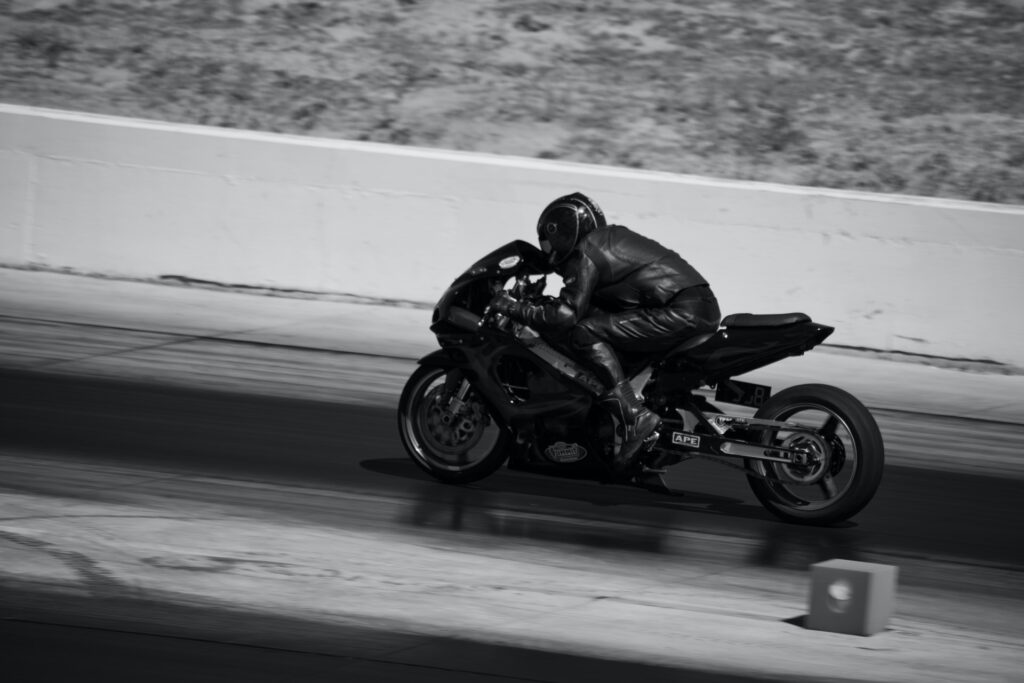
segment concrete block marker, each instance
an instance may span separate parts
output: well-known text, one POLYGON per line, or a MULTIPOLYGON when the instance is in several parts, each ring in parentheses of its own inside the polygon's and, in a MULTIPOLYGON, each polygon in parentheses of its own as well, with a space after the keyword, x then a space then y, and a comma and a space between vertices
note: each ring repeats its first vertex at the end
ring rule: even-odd
POLYGON ((809 611, 805 626, 810 629, 865 636, 880 632, 886 628, 894 607, 898 570, 896 566, 837 559, 811 565, 811 583, 809 611))

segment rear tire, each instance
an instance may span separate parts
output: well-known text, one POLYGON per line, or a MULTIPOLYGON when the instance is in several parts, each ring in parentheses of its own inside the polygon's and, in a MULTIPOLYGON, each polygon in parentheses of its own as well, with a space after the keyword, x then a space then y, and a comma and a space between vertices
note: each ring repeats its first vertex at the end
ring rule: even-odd
POLYGON ((470 386, 460 406, 455 395, 463 380, 461 370, 437 367, 419 367, 407 382, 399 401, 398 416, 399 434, 410 458, 422 469, 436 479, 446 483, 463 484, 483 479, 499 469, 508 457, 510 440, 508 433, 495 422, 488 407, 470 386))
POLYGON ((748 475, 749 485, 761 504, 776 516, 790 522, 811 525, 829 525, 848 519, 863 509, 874 496, 881 481, 884 467, 884 446, 882 436, 875 420, 866 407, 852 395, 835 387, 819 384, 807 384, 785 389, 769 399, 755 414, 755 418, 794 422, 817 428, 813 436, 801 431, 781 429, 764 433, 763 442, 802 448, 814 457, 814 462, 803 466, 748 459, 745 467, 755 474, 748 475))

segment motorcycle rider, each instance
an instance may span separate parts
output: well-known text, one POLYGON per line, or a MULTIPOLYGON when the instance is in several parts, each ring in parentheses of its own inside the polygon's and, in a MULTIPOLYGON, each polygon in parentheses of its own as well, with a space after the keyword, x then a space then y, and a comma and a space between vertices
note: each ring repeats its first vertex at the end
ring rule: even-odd
POLYGON ((624 429, 623 442, 612 464, 617 475, 629 471, 641 446, 660 427, 660 418, 642 404, 626 377, 616 351, 650 354, 665 352, 696 335, 716 331, 721 315, 718 303, 706 280, 676 252, 623 226, 607 224, 601 208, 587 196, 578 192, 557 198, 544 208, 536 226, 541 249, 549 255, 549 265, 562 277, 564 286, 558 297, 549 298, 538 304, 522 303, 503 293, 492 304, 492 308, 545 334, 568 335, 573 350, 593 367, 608 390, 601 398, 617 411, 624 429))

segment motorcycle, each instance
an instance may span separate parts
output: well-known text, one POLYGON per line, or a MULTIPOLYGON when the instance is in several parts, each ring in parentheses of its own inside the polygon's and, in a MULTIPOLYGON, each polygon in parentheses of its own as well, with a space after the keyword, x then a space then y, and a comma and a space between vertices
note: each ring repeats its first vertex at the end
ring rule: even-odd
MULTIPOLYGON (((772 388, 734 378, 790 356, 801 355, 826 339, 835 328, 814 322, 804 313, 758 315, 743 313, 725 316, 716 332, 697 336, 657 357, 621 354, 622 365, 636 393, 663 421, 658 433, 648 440, 627 483, 669 493, 664 477, 667 469, 698 456, 741 469, 758 501, 778 518, 798 524, 829 525, 851 518, 869 503, 880 484, 884 465, 884 442, 873 416, 857 398, 825 383, 794 386, 772 394, 772 388), (736 406, 726 412, 718 404, 736 406)), ((465 484, 485 478, 503 467, 613 482, 611 461, 622 441, 622 426, 600 398, 605 389, 593 372, 573 358, 568 346, 491 310, 490 302, 505 290, 517 300, 542 300, 549 268, 544 252, 519 239, 488 254, 460 275, 444 293, 433 312, 431 328, 441 347, 423 358, 403 389, 398 406, 398 427, 403 444, 412 460, 431 477, 450 484, 465 484)))

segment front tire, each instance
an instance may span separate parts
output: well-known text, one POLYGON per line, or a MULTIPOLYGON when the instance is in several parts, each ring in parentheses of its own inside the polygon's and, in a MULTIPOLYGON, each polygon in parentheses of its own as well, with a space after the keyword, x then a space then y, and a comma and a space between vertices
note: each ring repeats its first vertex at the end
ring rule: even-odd
POLYGON ((508 433, 495 422, 487 405, 468 384, 459 370, 439 367, 419 367, 407 382, 400 399, 398 411, 399 434, 410 458, 422 469, 433 477, 445 483, 462 484, 480 480, 498 470, 508 457, 510 439, 508 433))
POLYGON ((809 456, 806 464, 799 465, 753 460, 747 460, 749 485, 761 504, 776 516, 790 522, 812 525, 829 525, 848 519, 863 509, 874 496, 881 481, 884 467, 884 445, 880 431, 871 413, 857 398, 842 390, 828 385, 808 384, 785 389, 769 399, 755 414, 755 418, 791 422, 815 429, 812 433, 782 429, 767 431, 762 438, 764 443, 800 448, 809 456))

